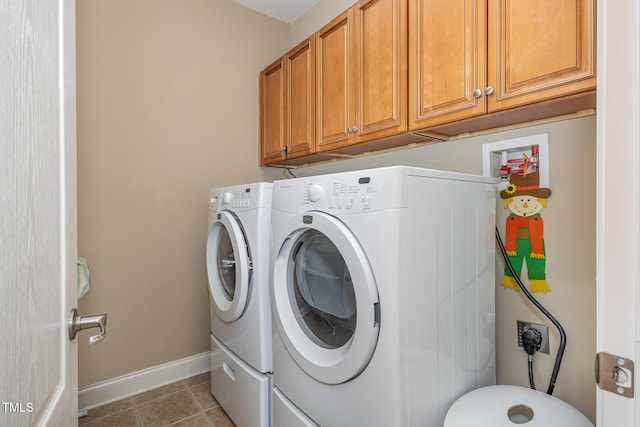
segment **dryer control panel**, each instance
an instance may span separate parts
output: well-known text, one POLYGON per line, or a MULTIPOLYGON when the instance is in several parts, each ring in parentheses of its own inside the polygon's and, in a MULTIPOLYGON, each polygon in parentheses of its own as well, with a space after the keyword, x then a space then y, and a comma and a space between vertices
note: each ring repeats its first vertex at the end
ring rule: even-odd
POLYGON ((358 209, 367 210, 371 210, 371 203, 372 195, 375 202, 376 198, 377 190, 375 186, 357 184, 359 185, 351 185, 347 183, 335 182, 331 184, 329 200, 329 209, 343 210, 341 209, 349 210, 358 209))
POLYGON ((293 179, 273 183, 282 189, 286 189, 285 193, 279 192, 274 199, 274 208, 293 211, 299 211, 301 205, 309 209, 346 214, 385 209, 404 207, 403 187, 399 185, 405 175, 401 171, 390 168, 386 170, 366 171, 356 171, 337 174, 293 179))

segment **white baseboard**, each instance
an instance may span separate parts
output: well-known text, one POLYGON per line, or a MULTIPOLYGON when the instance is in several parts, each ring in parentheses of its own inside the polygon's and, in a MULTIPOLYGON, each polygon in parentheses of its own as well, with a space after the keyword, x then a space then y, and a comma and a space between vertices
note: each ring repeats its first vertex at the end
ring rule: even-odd
POLYGON ((81 388, 78 395, 78 406, 80 410, 89 409, 100 406, 155 388, 193 376, 211 370, 210 351, 200 354, 128 374, 81 388))

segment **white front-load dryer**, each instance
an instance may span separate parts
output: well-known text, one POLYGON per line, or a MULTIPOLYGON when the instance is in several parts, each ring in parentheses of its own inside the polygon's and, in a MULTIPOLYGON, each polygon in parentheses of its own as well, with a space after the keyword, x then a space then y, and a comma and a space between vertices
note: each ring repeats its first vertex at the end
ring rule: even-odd
POLYGON ((270 288, 274 328, 273 339, 274 368, 273 423, 277 426, 439 426, 453 401, 470 389, 494 383, 494 231, 495 180, 484 177, 406 167, 391 167, 274 182, 272 212, 272 252, 270 288))
POLYGON ((237 426, 271 426, 271 380, 272 364, 271 319, 269 289, 270 218, 271 212, 272 183, 253 183, 209 190, 209 214, 206 259, 209 292, 211 335, 211 385, 213 395, 237 426))

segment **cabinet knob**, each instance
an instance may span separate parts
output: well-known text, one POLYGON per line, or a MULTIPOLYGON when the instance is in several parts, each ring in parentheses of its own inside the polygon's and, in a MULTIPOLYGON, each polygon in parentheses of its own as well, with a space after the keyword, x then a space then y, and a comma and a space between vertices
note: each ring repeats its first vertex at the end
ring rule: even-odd
POLYGON ((494 87, 492 86, 488 86, 485 90, 485 94, 488 96, 493 94, 494 92, 494 87))
POLYGON ((478 99, 479 98, 482 96, 482 90, 478 88, 474 90, 473 94, 474 98, 478 99))
POLYGON ((357 126, 352 126, 354 127, 349 127, 346 132, 348 134, 359 132, 357 131, 359 130, 357 126))

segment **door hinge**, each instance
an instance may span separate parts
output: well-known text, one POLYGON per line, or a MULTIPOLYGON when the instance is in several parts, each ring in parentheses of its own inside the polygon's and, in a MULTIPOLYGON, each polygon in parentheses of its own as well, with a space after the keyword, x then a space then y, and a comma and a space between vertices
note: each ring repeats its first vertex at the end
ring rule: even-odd
POLYGON ((625 397, 630 398, 634 398, 634 361, 620 356, 614 355, 604 352, 596 353, 595 364, 595 370, 596 382, 601 389, 625 397))

